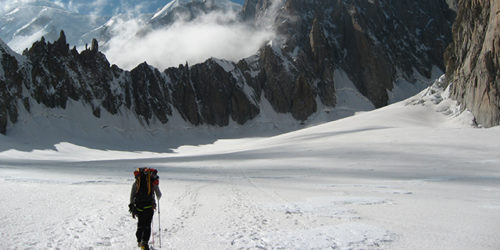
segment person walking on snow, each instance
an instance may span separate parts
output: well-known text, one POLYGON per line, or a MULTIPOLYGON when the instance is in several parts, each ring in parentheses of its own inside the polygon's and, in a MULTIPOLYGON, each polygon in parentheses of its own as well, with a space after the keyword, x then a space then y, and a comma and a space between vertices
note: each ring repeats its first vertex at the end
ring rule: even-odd
POLYGON ((137 217, 138 221, 136 235, 138 246, 142 249, 149 250, 149 241, 151 233, 151 224, 155 208, 156 210, 156 202, 154 197, 155 193, 158 200, 161 198, 162 194, 159 188, 159 178, 157 174, 157 170, 152 168, 139 168, 134 171, 135 181, 132 186, 130 198, 129 211, 132 215, 133 218, 137 217))

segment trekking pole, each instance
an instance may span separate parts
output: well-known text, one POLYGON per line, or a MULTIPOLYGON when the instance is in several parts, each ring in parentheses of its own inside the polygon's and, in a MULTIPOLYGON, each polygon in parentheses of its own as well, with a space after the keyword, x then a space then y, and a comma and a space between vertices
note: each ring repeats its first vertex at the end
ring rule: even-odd
POLYGON ((154 220, 152 220, 151 223, 151 227, 152 243, 152 249, 155 249, 155 245, 154 234, 154 226, 153 228, 154 224, 154 220))
POLYGON ((158 199, 158 217, 159 223, 158 221, 159 231, 159 248, 161 248, 161 227, 160 212, 160 199, 158 199))

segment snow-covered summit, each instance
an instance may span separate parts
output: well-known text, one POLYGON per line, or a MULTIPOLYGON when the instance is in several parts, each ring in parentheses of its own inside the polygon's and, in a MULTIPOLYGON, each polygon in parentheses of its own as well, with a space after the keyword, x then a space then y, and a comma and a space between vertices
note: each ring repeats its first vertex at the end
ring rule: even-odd
POLYGON ((9 9, 0 16, 0 22, 2 26, 0 29, 0 36, 15 52, 20 52, 29 47, 43 36, 48 41, 53 41, 58 38, 60 30, 64 30, 66 34, 68 41, 71 45, 77 45, 85 42, 80 40, 84 34, 92 30, 106 22, 107 18, 88 15, 82 15, 68 10, 58 5, 48 1, 33 1, 31 2, 20 2, 9 5, 9 9))
POLYGON ((165 5, 165 6, 153 15, 152 19, 154 19, 158 17, 166 15, 167 13, 171 11, 175 8, 197 0, 173 0, 165 5))
POLYGON ((236 11, 240 10, 242 6, 229 0, 173 0, 167 4, 157 12, 153 15, 152 20, 164 17, 171 13, 175 8, 184 7, 190 8, 187 5, 194 4, 199 4, 209 9, 216 9, 224 11, 236 11))

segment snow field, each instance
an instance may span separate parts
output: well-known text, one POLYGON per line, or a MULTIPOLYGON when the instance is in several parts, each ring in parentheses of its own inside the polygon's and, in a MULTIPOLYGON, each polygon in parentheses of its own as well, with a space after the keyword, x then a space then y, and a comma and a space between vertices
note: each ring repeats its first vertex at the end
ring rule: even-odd
MULTIPOLYGON (((162 249, 468 249, 498 249, 500 226, 500 169, 499 144, 500 128, 481 129, 471 126, 472 117, 466 112, 459 114, 444 92, 431 88, 408 100, 380 109, 333 122, 273 137, 223 140, 207 144, 165 148, 165 152, 124 151, 122 143, 106 149, 87 141, 84 146, 62 141, 46 148, 34 146, 30 150, 29 139, 18 145, 12 137, 0 137, 3 144, 0 160, 0 201, 3 208, 0 212, 0 235, 6 249, 135 249, 135 222, 127 212, 133 168, 145 166, 159 169, 161 190, 165 194, 161 200, 162 249)), ((153 226, 156 247, 158 245, 158 217, 156 213, 153 226)), ((28 120, 22 126, 31 127, 28 120)))
MULTIPOLYGON (((123 205, 117 202, 112 197, 126 198, 127 196, 123 191, 123 185, 93 183, 89 184, 83 183, 58 183, 57 180, 53 181, 40 182, 35 180, 16 180, 3 180, 0 185, 3 191, 1 197, 4 212, 0 218, 2 225, 1 238, 5 243, 2 249, 118 249, 120 245, 125 246, 130 245, 130 237, 129 232, 134 224, 124 212, 123 205)), ((54 179, 62 176, 52 175, 54 179)))

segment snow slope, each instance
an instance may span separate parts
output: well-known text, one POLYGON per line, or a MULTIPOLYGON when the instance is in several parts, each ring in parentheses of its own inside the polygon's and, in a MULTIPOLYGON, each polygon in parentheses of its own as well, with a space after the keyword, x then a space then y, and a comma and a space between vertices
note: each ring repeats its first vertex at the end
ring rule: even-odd
MULTIPOLYGON (((474 128, 470 114, 456 112, 457 108, 436 85, 413 98, 383 108, 333 122, 273 137, 220 140, 206 145, 159 148, 162 142, 149 141, 157 146, 156 152, 121 151, 120 141, 114 147, 104 148, 99 144, 83 147, 68 141, 61 141, 46 148, 33 148, 27 140, 22 143, 12 137, 0 136, 0 201, 3 208, 0 212, 0 233, 5 249, 135 249, 135 222, 126 211, 134 167, 149 166, 159 169, 164 196, 161 200, 161 235, 162 249, 237 249, 241 248, 296 249, 498 249, 500 245, 500 186, 499 127, 488 129, 474 128)), ((154 215, 154 244, 158 247, 158 215, 154 215)))

